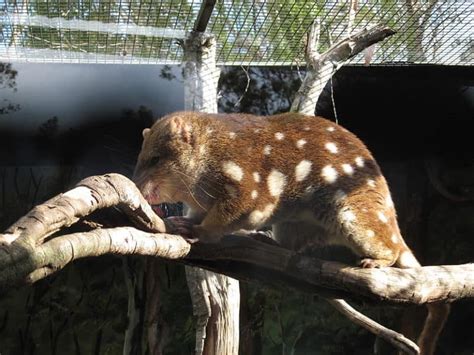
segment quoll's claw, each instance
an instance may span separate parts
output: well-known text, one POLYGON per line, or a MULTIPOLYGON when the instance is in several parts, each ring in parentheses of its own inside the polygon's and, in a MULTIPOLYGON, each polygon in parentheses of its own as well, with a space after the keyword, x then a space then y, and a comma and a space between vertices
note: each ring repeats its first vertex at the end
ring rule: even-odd
POLYGON ((194 244, 198 242, 199 240, 198 238, 190 237, 184 237, 184 238, 186 241, 187 242, 190 244, 194 244))
POLYGON ((176 234, 184 236, 189 237, 193 235, 193 222, 188 218, 180 216, 174 216, 164 219, 166 227, 166 232, 172 234, 176 234))
POLYGON ((363 268, 379 268, 383 266, 375 260, 374 259, 366 258, 365 258, 360 261, 360 266, 363 268))

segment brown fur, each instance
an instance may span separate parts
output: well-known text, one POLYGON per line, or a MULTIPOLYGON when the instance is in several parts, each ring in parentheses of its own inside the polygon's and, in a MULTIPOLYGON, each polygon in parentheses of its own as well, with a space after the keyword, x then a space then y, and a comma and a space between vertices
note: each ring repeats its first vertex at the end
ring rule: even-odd
POLYGON ((347 246, 360 256, 362 267, 378 267, 396 265, 400 267, 415 267, 419 265, 400 234, 395 211, 387 184, 376 162, 366 147, 357 137, 340 126, 323 118, 290 113, 266 117, 247 115, 221 115, 187 112, 180 112, 166 116, 155 123, 150 130, 144 130, 144 140, 135 171, 135 180, 147 200, 152 204, 182 201, 190 208, 190 216, 196 224, 193 229, 193 235, 205 242, 216 242, 223 234, 242 229, 254 229, 273 224, 275 233, 288 230, 289 223, 297 223, 299 232, 310 238, 316 228, 325 230, 323 243, 335 243, 347 246), (253 176, 259 174, 259 182, 253 176))

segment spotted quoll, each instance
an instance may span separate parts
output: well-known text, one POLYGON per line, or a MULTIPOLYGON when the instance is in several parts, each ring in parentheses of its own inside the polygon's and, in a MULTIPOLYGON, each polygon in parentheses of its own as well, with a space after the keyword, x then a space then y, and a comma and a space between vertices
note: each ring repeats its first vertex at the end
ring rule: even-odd
MULTIPOLYGON (((256 229, 271 225, 277 240, 286 240, 296 233, 300 239, 308 241, 318 239, 316 244, 341 244, 350 248, 359 256, 361 267, 382 267, 394 265, 404 268, 420 266, 401 236, 392 199, 386 182, 379 167, 370 152, 356 136, 340 126, 323 118, 290 113, 266 117, 241 114, 210 114, 190 112, 177 112, 160 119, 150 128, 143 131, 143 143, 134 174, 135 182, 150 204, 184 201, 188 208, 187 216, 168 221, 169 232, 187 233, 203 242, 217 242, 223 234, 243 229, 256 229)), ((449 313, 449 304, 433 304, 428 306, 429 313, 418 341, 421 355, 433 354, 437 338, 449 313)))
POLYGON ((357 137, 342 127, 323 118, 290 113, 266 117, 238 114, 221 115, 190 112, 177 112, 158 120, 151 128, 143 131, 144 141, 135 172, 135 181, 150 204, 182 201, 190 208, 189 217, 194 223, 192 234, 202 242, 216 242, 225 234, 241 229, 258 229, 272 224, 277 237, 287 223, 297 223, 300 233, 312 234, 316 228, 324 230, 324 243, 341 244, 350 248, 361 257, 361 265, 365 267, 389 266, 395 264, 402 267, 420 266, 401 237, 391 196, 385 180, 371 153, 357 137))

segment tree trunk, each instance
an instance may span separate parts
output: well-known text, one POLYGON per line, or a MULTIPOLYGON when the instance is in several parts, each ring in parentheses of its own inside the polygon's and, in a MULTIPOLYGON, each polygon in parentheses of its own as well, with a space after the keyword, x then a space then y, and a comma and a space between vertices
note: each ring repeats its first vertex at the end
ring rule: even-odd
MULTIPOLYGON (((195 354, 233 354, 238 355, 239 333, 239 312, 240 300, 239 283, 235 279, 198 268, 186 267, 186 275, 193 305, 193 312, 196 319, 196 339, 195 354)), ((184 43, 185 109, 187 110, 217 113, 217 86, 220 70, 215 66, 216 46, 214 37, 200 32, 190 32, 184 43)))

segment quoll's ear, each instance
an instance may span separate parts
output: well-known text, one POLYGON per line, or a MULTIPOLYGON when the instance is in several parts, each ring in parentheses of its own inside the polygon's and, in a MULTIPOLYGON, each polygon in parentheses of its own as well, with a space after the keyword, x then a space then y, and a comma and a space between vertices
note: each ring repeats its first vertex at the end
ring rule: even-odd
POLYGON ((146 135, 147 137, 150 131, 150 128, 145 128, 142 132, 143 139, 144 138, 146 138, 146 135))
POLYGON ((181 117, 173 117, 170 122, 170 130, 173 136, 186 143, 193 145, 195 144, 194 134, 192 125, 181 117))

